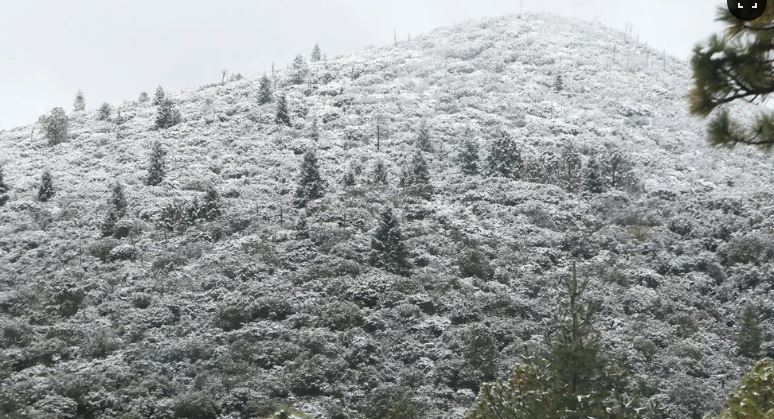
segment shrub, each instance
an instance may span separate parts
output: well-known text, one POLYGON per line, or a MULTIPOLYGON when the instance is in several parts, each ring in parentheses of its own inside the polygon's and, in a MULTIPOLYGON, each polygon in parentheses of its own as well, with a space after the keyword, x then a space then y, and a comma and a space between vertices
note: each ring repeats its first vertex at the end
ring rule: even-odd
POLYGON ((51 110, 49 114, 40 117, 39 122, 41 125, 50 145, 55 145, 65 141, 67 138, 69 121, 64 109, 58 107, 51 110))
POLYGON ((484 280, 490 280, 494 275, 494 269, 491 264, 488 257, 484 253, 477 249, 468 249, 459 254, 457 262, 461 272, 461 277, 475 277, 484 280))
POLYGON ((108 259, 111 261, 119 261, 132 260, 136 259, 139 255, 139 253, 135 247, 131 245, 127 244, 123 244, 115 247, 110 251, 108 259))

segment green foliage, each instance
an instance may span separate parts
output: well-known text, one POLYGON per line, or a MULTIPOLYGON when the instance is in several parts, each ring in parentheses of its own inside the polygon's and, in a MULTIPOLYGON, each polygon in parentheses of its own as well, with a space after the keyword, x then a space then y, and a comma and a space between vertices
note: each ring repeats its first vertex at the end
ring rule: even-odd
POLYGON ((746 305, 743 309, 738 319, 739 329, 737 337, 737 343, 738 353, 743 356, 749 358, 758 358, 761 354, 761 346, 763 342, 763 332, 761 324, 761 317, 758 308, 753 305, 746 305))
POLYGON ((39 120, 49 144, 50 145, 55 145, 65 141, 67 139, 69 120, 65 112, 60 106, 52 109, 49 114, 41 116, 39 120))
POLYGON ((428 165, 421 150, 416 150, 411 163, 405 168, 400 181, 400 186, 406 188, 409 193, 428 199, 433 194, 433 189, 430 183, 430 175, 428 165))
POLYGON ((726 105, 736 101, 745 101, 763 103, 774 90, 774 67, 770 58, 774 47, 774 32, 771 28, 774 21, 774 11, 768 10, 759 18, 751 22, 744 22, 737 19, 725 8, 721 8, 719 19, 727 25, 724 34, 712 36, 704 45, 698 45, 694 50, 691 62, 694 84, 689 96, 690 112, 707 118, 715 109, 719 110, 709 124, 707 130, 709 143, 716 146, 733 146, 737 144, 753 145, 765 149, 770 149, 774 144, 774 115, 770 111, 762 114, 747 128, 731 119, 726 105))
POLYGON ((284 92, 277 97, 276 122, 279 124, 283 124, 290 127, 292 125, 289 114, 287 104, 287 99, 284 92))
POLYGON ((310 149, 304 155, 300 169, 300 174, 298 182, 298 186, 295 193, 294 204, 297 208, 304 208, 311 201, 321 198, 324 194, 324 182, 321 177, 319 167, 318 159, 314 150, 310 149))
POLYGON ((380 219, 379 224, 371 240, 371 247, 372 249, 369 261, 372 266, 382 268, 393 273, 405 276, 409 275, 411 270, 411 266, 408 260, 408 253, 403 239, 399 221, 394 214, 392 209, 388 207, 382 213, 380 219))
POLYGON ((460 151, 459 160, 460 158, 462 172, 467 175, 477 175, 479 172, 479 149, 478 142, 472 139, 469 139, 464 142, 460 151))
POLYGON ((259 104, 263 105, 272 102, 273 98, 272 91, 272 83, 268 76, 264 74, 261 78, 259 84, 259 104))
POLYGON ((488 170, 490 175, 515 179, 520 179, 522 174, 522 163, 521 153, 518 147, 509 134, 506 131, 502 130, 497 133, 491 147, 487 160, 488 170))
POLYGON ((46 202, 52 198, 55 194, 55 188, 53 184, 53 179, 51 173, 47 170, 42 173, 41 178, 41 182, 39 186, 37 197, 40 202, 46 202))
POLYGON ((111 106, 107 103, 103 103, 99 108, 98 110, 97 119, 101 121, 109 120, 112 110, 111 106))
POLYGON ((758 418, 765 419, 774 418, 774 360, 766 358, 760 361, 742 378, 741 384, 738 388, 730 397, 728 401, 728 406, 716 419, 747 419, 758 418))
POLYGON ((156 106, 158 106, 162 104, 166 97, 165 92, 161 86, 159 86, 156 90, 152 104, 156 106))
POLYGON ((166 129, 178 124, 181 120, 181 115, 176 105, 169 99, 164 99, 158 106, 156 119, 155 122, 158 128, 166 129))
POLYGON ((166 175, 166 165, 165 160, 166 152, 159 141, 154 141, 152 145, 148 170, 148 174, 146 178, 146 185, 151 186, 156 186, 161 183, 166 175))
POLYGON ((81 90, 78 90, 75 97, 73 106, 73 110, 76 112, 81 112, 85 110, 85 98, 81 90))

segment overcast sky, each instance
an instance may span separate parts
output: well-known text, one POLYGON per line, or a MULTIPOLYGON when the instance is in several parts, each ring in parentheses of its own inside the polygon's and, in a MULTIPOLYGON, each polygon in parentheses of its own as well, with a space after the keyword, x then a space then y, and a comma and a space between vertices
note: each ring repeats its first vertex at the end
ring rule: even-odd
MULTIPOLYGON (((249 76, 270 70, 272 62, 283 68, 299 51, 307 55, 317 41, 329 58, 358 51, 367 45, 390 44, 395 28, 401 38, 472 18, 518 13, 522 0, 126 0, 25 0, 4 2, 0 9, 0 129, 29 123, 54 106, 61 106, 70 112, 75 92, 82 88, 90 110, 103 102, 116 103, 137 97, 140 91, 152 92, 160 84, 168 90, 189 89, 218 80, 223 67, 249 76)), ((546 11, 593 21, 621 30, 630 22, 642 41, 685 60, 694 45, 719 28, 714 21, 716 6, 726 3, 713 0, 523 0, 524 11, 546 11)))

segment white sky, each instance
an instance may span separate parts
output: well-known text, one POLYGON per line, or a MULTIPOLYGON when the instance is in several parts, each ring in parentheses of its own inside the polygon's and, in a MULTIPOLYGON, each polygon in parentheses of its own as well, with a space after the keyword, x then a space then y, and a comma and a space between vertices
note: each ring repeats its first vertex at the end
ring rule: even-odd
MULTIPOLYGON (((470 18, 517 13, 521 7, 520 0, 118 0, 7 0, 0 7, 0 129, 31 123, 55 105, 71 111, 74 94, 80 87, 86 96, 88 109, 95 109, 102 102, 116 103, 137 97, 140 91, 153 92, 159 84, 167 90, 190 89, 219 79, 222 68, 248 75, 260 74, 270 69, 272 61, 282 68, 299 52, 307 56, 316 41, 329 57, 360 51, 366 45, 390 44, 396 28, 399 38, 426 32, 433 28, 460 22, 470 18)), ((680 58, 687 59, 694 45, 720 28, 714 21, 716 7, 726 2, 715 0, 523 0, 524 11, 544 11, 591 20, 622 31, 628 22, 642 41, 680 58)))

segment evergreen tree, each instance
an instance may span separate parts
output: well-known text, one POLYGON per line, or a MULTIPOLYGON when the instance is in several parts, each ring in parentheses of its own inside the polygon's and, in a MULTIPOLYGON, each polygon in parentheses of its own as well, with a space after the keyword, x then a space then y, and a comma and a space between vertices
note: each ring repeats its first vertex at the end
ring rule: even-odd
POLYGON ((127 208, 127 201, 125 196, 123 184, 117 183, 112 187, 111 196, 109 202, 109 207, 111 211, 115 212, 118 218, 122 218, 126 216, 127 208))
POLYGON ((489 173, 494 176, 500 176, 515 179, 520 179, 522 170, 522 160, 520 151, 517 146, 508 133, 504 131, 500 131, 493 142, 491 148, 487 161, 489 173))
POLYGON ((755 418, 768 419, 774 417, 774 360, 768 358, 760 361, 742 378, 741 383, 736 391, 729 397, 727 409, 721 412, 717 419, 751 419, 755 418))
POLYGON ((463 144, 460 153, 460 157, 462 172, 467 175, 477 175, 479 172, 479 151, 478 142, 472 139, 468 139, 463 144))
POLYGON ((396 274, 406 276, 410 274, 411 266, 408 260, 408 253, 403 240, 399 222, 395 216, 391 208, 386 208, 381 215, 379 225, 374 234, 371 241, 371 246, 372 250, 369 261, 371 265, 388 271, 396 274))
POLYGON ((324 183, 320 174, 318 159, 314 150, 310 149, 304 155, 300 169, 299 183, 295 193, 294 204, 297 208, 304 208, 311 201, 321 198, 324 194, 324 183))
POLYGON ((322 55, 321 50, 318 44, 315 44, 312 50, 310 58, 311 62, 317 62, 321 60, 322 59, 322 55))
POLYGON ((55 189, 53 183, 53 179, 51 173, 47 170, 43 172, 41 178, 41 182, 38 191, 38 200, 41 202, 46 202, 50 200, 55 194, 55 189))
POLYGON ((65 141, 67 138, 69 121, 64 109, 58 107, 52 109, 49 114, 40 117, 39 121, 42 126, 48 141, 49 145, 55 145, 65 141))
POLYGON ((183 221, 184 225, 194 225, 203 216, 202 205, 198 197, 194 197, 194 198, 190 205, 186 208, 184 217, 183 221))
POLYGON ((309 68, 305 60, 302 55, 298 54, 295 58, 291 66, 290 73, 290 79, 291 83, 296 84, 302 84, 305 80, 309 72, 309 68))
POLYGON ((581 183, 582 167, 582 159, 580 154, 574 144, 570 142, 566 142, 562 148, 561 155, 561 168, 560 177, 561 185, 568 191, 573 192, 577 191, 581 183))
POLYGON ((317 120, 318 119, 314 118, 311 125, 310 136, 311 139, 316 142, 319 141, 320 137, 319 129, 317 120))
POLYGON ((4 170, 2 166, 0 166, 0 207, 4 206, 9 200, 8 191, 9 191, 9 187, 5 184, 4 179, 4 170))
POLYGON ((221 204, 221 198, 219 193, 215 187, 210 185, 205 193, 202 205, 201 204, 199 218, 209 221, 212 221, 218 218, 222 215, 221 204))
POLYGON ((422 120, 419 125, 416 140, 416 147, 425 152, 429 152, 433 150, 430 138, 430 131, 426 121, 422 120))
POLYGON ((742 356, 755 359, 761 355, 761 347, 763 339, 760 314, 758 308, 752 305, 746 305, 738 319, 739 329, 737 340, 738 353, 742 356))
POLYGON ((279 124, 283 124, 290 127, 292 125, 289 114, 287 104, 287 100, 284 93, 277 96, 277 101, 276 122, 279 124))
POLYGON ((157 127, 164 129, 177 125, 181 120, 181 116, 180 112, 174 103, 169 99, 163 99, 158 108, 155 122, 157 127))
POLYGON ((166 152, 159 141, 155 141, 152 145, 148 169, 148 173, 145 184, 149 186, 157 186, 162 182, 166 174, 166 165, 165 160, 166 152))
POLYGON ((157 106, 162 104, 166 98, 165 92, 161 86, 159 86, 156 90, 155 95, 153 101, 153 105, 157 106))
POLYGON ((602 170, 596 156, 592 155, 585 169, 583 184, 583 189, 588 192, 595 194, 604 192, 604 181, 602 177, 602 170))
POLYGON ((264 74, 260 79, 259 88, 259 104, 263 105, 272 102, 272 83, 268 76, 264 74))
POLYGON ((110 237, 114 235, 115 230, 115 226, 119 219, 117 215, 114 211, 108 211, 105 216, 102 222, 101 227, 101 233, 102 237, 110 237))
POLYGON ((109 104, 108 103, 104 103, 99 107, 98 112, 97 119, 101 121, 103 121, 109 119, 112 110, 109 104))
POLYGON ((180 224, 183 219, 183 211, 179 203, 173 202, 162 207, 157 226, 167 232, 172 232, 180 224))
POLYGON ((421 150, 416 150, 411 162, 405 169, 399 185, 403 187, 411 193, 422 197, 426 199, 432 195, 433 191, 430 181, 431 180, 428 165, 421 150))
POLYGON ((707 118, 715 109, 719 110, 708 124, 707 130, 709 142, 714 145, 733 146, 737 144, 748 144, 769 150, 774 144, 774 114, 760 106, 761 113, 751 126, 744 126, 739 122, 731 118, 727 104, 737 101, 745 101, 762 104, 766 102, 768 95, 774 92, 774 63, 771 59, 774 35, 774 11, 770 8, 758 19, 748 22, 735 18, 725 6, 720 11, 719 20, 726 24, 726 30, 720 35, 713 36, 703 45, 698 45, 694 50, 691 62, 694 84, 689 96, 691 113, 707 118))
POLYGON ((561 92, 564 88, 564 84, 563 79, 561 74, 557 74, 557 75, 554 81, 553 87, 556 92, 561 92))
POLYGON ((148 102, 150 100, 149 97, 148 93, 143 91, 144 92, 141 92, 138 98, 139 103, 144 104, 148 102))
POLYGON ((374 165, 373 174, 372 178, 375 185, 379 185, 386 186, 388 183, 388 175, 386 166, 383 160, 379 159, 374 165))
POLYGON ((354 174, 352 171, 348 170, 344 175, 342 181, 342 183, 345 188, 349 188, 355 186, 356 184, 356 179, 354 174))
POLYGON ((633 172, 633 163, 621 152, 617 149, 614 149, 605 156, 602 167, 602 170, 605 186, 611 189, 624 189, 633 186, 636 182, 633 172))
POLYGON ((85 110, 85 98, 81 90, 78 90, 76 94, 73 106, 73 110, 76 112, 81 112, 85 110))

